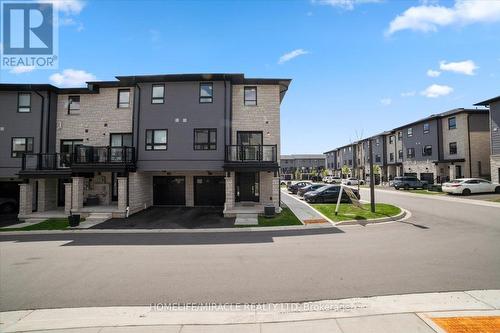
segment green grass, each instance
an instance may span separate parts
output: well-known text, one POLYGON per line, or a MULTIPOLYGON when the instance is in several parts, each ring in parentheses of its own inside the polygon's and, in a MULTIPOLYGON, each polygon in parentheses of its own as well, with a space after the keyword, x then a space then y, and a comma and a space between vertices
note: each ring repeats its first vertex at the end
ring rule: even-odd
POLYGON ((361 220, 374 219, 388 217, 397 215, 402 211, 398 207, 388 204, 380 203, 376 205, 375 213, 370 212, 370 204, 363 204, 363 209, 357 207, 351 204, 341 203, 339 209, 339 214, 335 215, 336 204, 313 204, 312 206, 333 221, 337 222, 341 221, 352 220, 361 220))
POLYGON ((446 193, 445 192, 429 191, 425 189, 417 189, 413 190, 408 190, 408 192, 420 194, 433 195, 446 195, 446 193))
MULTIPOLYGON (((274 217, 269 218, 262 216, 258 216, 258 226, 261 227, 284 226, 295 225, 303 225, 301 221, 296 217, 290 209, 286 207, 282 207, 282 212, 278 214, 274 217)), ((255 227, 255 225, 243 225, 238 227, 255 227)))
MULTIPOLYGON (((46 230, 63 230, 68 228, 69 224, 67 218, 51 218, 46 220, 39 223, 24 227, 20 228, 4 228, 0 229, 0 232, 11 231, 23 231, 46 230)), ((81 219, 80 223, 84 221, 86 219, 81 219)))
POLYGON ((495 202, 499 202, 500 204, 500 198, 494 198, 496 199, 491 199, 488 201, 495 202))

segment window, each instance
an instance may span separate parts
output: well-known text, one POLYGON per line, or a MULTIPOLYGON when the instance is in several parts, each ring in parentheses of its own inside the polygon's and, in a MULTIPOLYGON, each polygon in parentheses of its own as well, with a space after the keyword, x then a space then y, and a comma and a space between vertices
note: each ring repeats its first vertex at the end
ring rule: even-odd
POLYGON ((456 129, 456 119, 455 117, 452 117, 448 118, 448 126, 449 130, 454 129, 456 129))
POLYGON ((167 150, 167 131, 166 129, 163 129, 159 130, 146 130, 146 150, 167 150))
POLYGON ((394 160, 394 153, 390 153, 389 158, 390 162, 393 162, 394 160))
POLYGON ((415 149, 413 148, 407 148, 407 158, 414 158, 415 156, 415 149))
POLYGON ((217 129, 194 129, 194 150, 217 150, 217 129))
POLYGON ((11 157, 15 158, 19 158, 22 157, 23 153, 29 153, 33 152, 33 138, 31 137, 13 137, 12 140, 11 153, 11 157))
POLYGON ((164 98, 165 86, 162 84, 153 84, 152 87, 152 96, 151 103, 154 104, 163 104, 164 102, 164 98))
POLYGON ((427 145, 423 147, 422 152, 422 156, 431 156, 432 154, 432 147, 431 145, 427 145))
POLYGON ((213 101, 213 83, 209 82, 202 82, 200 84, 199 99, 199 103, 212 103, 213 101))
POLYGON ((450 142, 449 145, 449 154, 452 155, 456 155, 457 153, 457 143, 455 142, 450 142))
POLYGON ((118 92, 118 100, 117 107, 120 108, 128 108, 130 105, 130 89, 119 89, 118 92))
POLYGON ((423 126, 423 133, 426 134, 430 132, 430 124, 428 123, 424 123, 423 126))
POLYGON ((31 112, 31 93, 19 93, 18 96, 18 112, 23 113, 31 112))
POLYGON ((376 154, 375 157, 375 162, 381 162, 381 158, 380 154, 376 154))
POLYGON ((68 114, 79 114, 80 108, 80 96, 69 96, 68 99, 68 114))
POLYGON ((352 159, 349 159, 348 163, 350 167, 351 165, 352 167, 352 159))
POLYGON ((393 144, 394 140, 394 136, 390 135, 392 136, 389 136, 389 144, 393 144))
POLYGON ((256 106, 257 104, 257 87, 253 86, 255 87, 244 87, 244 105, 251 106, 256 106))
POLYGON ((402 139, 402 131, 399 131, 397 135, 398 135, 398 141, 401 141, 402 139))
POLYGON ((380 142, 379 138, 376 138, 376 146, 379 146, 380 142))
POLYGON ((110 146, 113 147, 131 147, 132 145, 132 134, 130 133, 114 133, 110 134, 110 146))
POLYGON ((407 137, 412 137, 413 135, 413 128, 411 127, 407 129, 407 137))

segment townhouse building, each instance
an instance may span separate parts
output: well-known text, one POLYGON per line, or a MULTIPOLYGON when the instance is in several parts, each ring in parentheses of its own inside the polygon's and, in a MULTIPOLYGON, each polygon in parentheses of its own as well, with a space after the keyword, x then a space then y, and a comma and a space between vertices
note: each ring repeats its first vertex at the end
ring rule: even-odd
POLYGON ((373 144, 372 151, 373 164, 379 166, 379 171, 375 175, 377 183, 382 179, 384 179, 386 174, 386 164, 385 151, 386 147, 385 142, 385 134, 380 134, 358 141, 356 149, 356 158, 357 168, 356 175, 361 179, 366 180, 370 178, 370 156, 369 152, 370 144, 371 142, 373 144))
POLYGON ((290 155, 281 155, 280 160, 281 172, 282 176, 286 179, 297 179, 296 175, 300 172, 300 179, 310 179, 310 177, 314 175, 316 176, 320 175, 326 167, 326 159, 325 155, 321 154, 294 154, 290 155))
POLYGON ((337 168, 337 151, 338 150, 334 149, 324 153, 324 154, 326 158, 326 166, 329 175, 335 175, 335 171, 337 168))
MULTIPOLYGON (((137 212, 151 206, 223 206, 225 216, 234 216, 240 207, 254 207, 255 212, 261 212, 267 204, 279 209, 280 105, 291 80, 286 79, 248 79, 242 74, 186 74, 175 75, 119 76, 116 81, 89 82, 85 88, 59 89, 51 86, 54 92, 50 133, 50 149, 38 150, 25 150, 12 170, 15 177, 20 180, 20 218, 32 217, 34 212, 60 210, 88 215, 94 212, 104 212, 117 217, 137 212), (46 203, 36 207, 32 204, 33 200, 46 203)), ((18 85, 8 85, 16 95, 23 88, 18 85)), ((6 85, 0 85, 0 91, 8 90, 6 85)))
POLYGON ((356 175, 357 168, 356 159, 356 152, 357 142, 355 142, 335 149, 337 154, 336 159, 337 164, 334 171, 335 175, 343 177, 348 177, 356 175), (343 166, 349 169, 347 174, 342 173, 343 166))
MULTIPOLYGON (((490 111, 490 135, 489 139, 490 143, 490 166, 491 178, 492 182, 499 183, 500 181, 500 96, 499 96, 477 103, 474 105, 489 107, 490 111)), ((483 149, 485 148, 481 147, 483 149)))

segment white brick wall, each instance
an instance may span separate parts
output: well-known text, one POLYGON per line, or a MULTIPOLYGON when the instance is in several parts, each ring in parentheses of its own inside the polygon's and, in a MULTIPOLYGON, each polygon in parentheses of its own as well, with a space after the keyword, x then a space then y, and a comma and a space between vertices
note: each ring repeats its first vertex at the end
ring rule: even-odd
POLYGON ((134 172, 129 174, 129 205, 131 214, 139 211, 146 208, 150 207, 153 203, 153 194, 152 175, 148 173, 134 172))
POLYGON ((499 175, 500 165, 500 155, 491 155, 490 160, 491 174, 491 178, 492 182, 496 183, 500 183, 499 175))

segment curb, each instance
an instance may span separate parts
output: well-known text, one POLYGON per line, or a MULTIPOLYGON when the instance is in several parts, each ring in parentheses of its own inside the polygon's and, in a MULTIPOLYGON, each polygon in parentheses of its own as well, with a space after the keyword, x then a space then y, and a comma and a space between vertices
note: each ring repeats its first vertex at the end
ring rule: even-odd
POLYGON ((394 216, 381 218, 364 220, 350 220, 339 222, 338 221, 335 225, 339 226, 346 225, 357 225, 374 224, 388 222, 396 222, 404 218, 409 212, 406 210, 398 206, 395 207, 398 207, 401 211, 399 214, 394 216))

